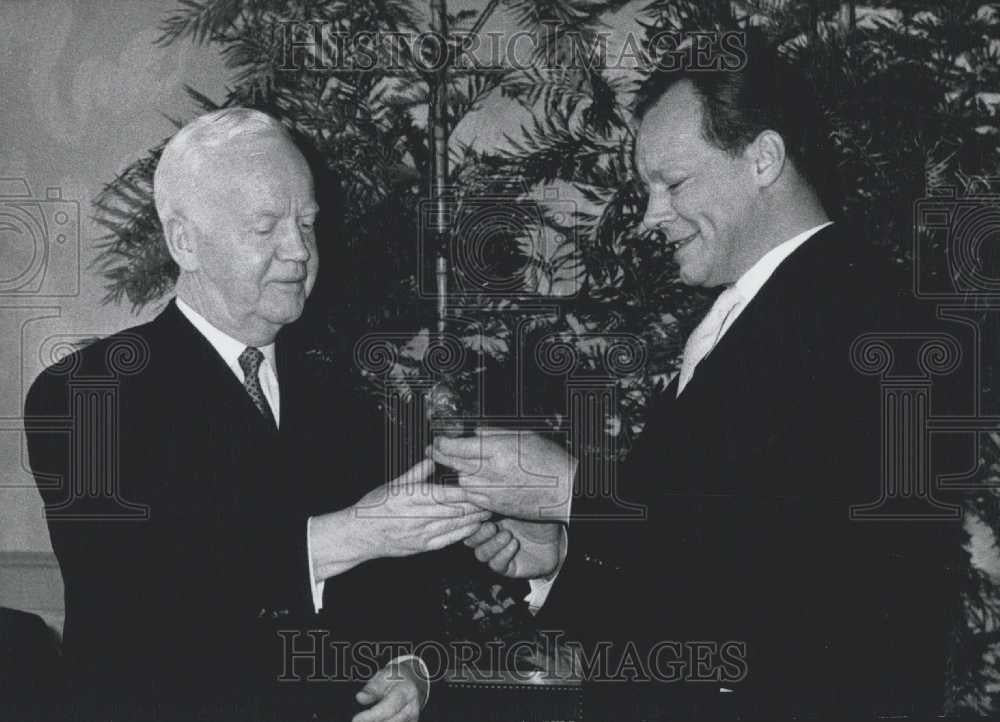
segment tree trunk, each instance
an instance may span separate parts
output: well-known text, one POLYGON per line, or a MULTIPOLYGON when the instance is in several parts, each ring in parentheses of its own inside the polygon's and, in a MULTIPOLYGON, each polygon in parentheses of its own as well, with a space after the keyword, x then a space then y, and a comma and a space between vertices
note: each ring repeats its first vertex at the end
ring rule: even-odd
POLYGON ((842 2, 840 6, 840 15, 839 22, 841 30, 845 32, 852 32, 856 27, 856 3, 852 1, 848 2, 842 2))
MULTIPOLYGON (((445 195, 448 171, 447 139, 448 135, 447 90, 447 61, 444 61, 431 80, 431 88, 428 118, 428 128, 431 150, 431 196, 435 211, 434 232, 437 253, 435 266, 437 299, 437 329, 439 334, 443 334, 446 326, 448 286, 448 270, 446 250, 448 231, 445 195)), ((434 33, 443 45, 439 52, 448 53, 447 40, 447 13, 445 0, 431 0, 431 26, 434 33)))

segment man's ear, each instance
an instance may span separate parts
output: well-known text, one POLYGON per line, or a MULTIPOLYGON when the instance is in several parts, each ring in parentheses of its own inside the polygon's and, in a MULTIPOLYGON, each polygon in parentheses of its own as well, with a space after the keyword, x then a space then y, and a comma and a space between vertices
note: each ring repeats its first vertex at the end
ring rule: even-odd
POLYGON ((762 188, 772 185, 780 176, 786 163, 786 149, 781 135, 771 130, 763 130, 748 147, 747 151, 753 164, 754 179, 757 185, 762 188))
POLYGON ((182 271, 188 272, 197 270, 198 266, 197 247, 197 241, 193 236, 186 220, 174 215, 163 224, 164 235, 169 253, 182 271))

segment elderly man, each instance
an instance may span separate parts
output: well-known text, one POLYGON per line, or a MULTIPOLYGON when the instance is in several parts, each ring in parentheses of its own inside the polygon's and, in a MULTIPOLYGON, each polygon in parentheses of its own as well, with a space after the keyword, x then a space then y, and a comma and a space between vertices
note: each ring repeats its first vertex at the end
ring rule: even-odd
MULTIPOLYGON (((303 649, 328 639, 281 634, 282 630, 319 624, 312 616, 321 608, 333 639, 350 641, 415 640, 435 605, 412 574, 389 559, 441 548, 475 532, 486 514, 469 503, 472 493, 427 483, 433 464, 427 460, 385 485, 377 475, 384 449, 365 450, 382 437, 361 423, 338 390, 311 376, 293 338, 280 331, 300 317, 317 275, 316 205, 309 166, 279 122, 255 110, 232 108, 201 116, 180 130, 165 148, 154 176, 155 201, 169 252, 179 268, 175 298, 155 320, 95 343, 41 373, 25 401, 30 461, 44 499, 51 538, 65 580, 66 612, 64 649, 75 696, 114 716, 185 718, 207 705, 209 716, 295 716, 286 708, 269 708, 287 682, 309 675, 312 689, 355 677, 366 667, 327 669, 322 649, 303 661, 303 649), (97 402, 88 391, 96 381, 108 393, 97 402)), ((429 691, 419 659, 368 652, 367 661, 385 664, 356 695, 359 722, 416 719, 429 691)), ((302 690, 283 696, 301 702, 302 690)), ((319 709, 326 717, 344 710, 319 709)))
MULTIPOLYGON (((490 507, 510 518, 488 523, 466 541, 481 559, 502 575, 535 578, 535 597, 545 624, 570 628, 590 642, 637 643, 630 669, 636 678, 700 684, 672 686, 649 707, 618 707, 617 720, 669 712, 696 686, 708 696, 691 701, 701 713, 783 718, 794 715, 931 715, 941 707, 949 625, 958 599, 954 577, 958 523, 917 519, 927 509, 915 495, 907 499, 911 519, 852 521, 850 510, 893 491, 883 485, 879 380, 851 367, 851 344, 861 333, 887 330, 926 333, 935 327, 911 315, 906 292, 869 245, 852 237, 841 222, 831 223, 826 188, 831 169, 821 147, 826 135, 809 87, 772 54, 750 45, 747 63, 737 70, 655 73, 639 92, 635 165, 649 195, 644 224, 672 244, 681 279, 688 285, 725 289, 687 342, 680 374, 649 410, 646 427, 620 471, 616 498, 643 505, 646 518, 612 523, 592 518, 623 513, 611 499, 572 498, 572 511, 591 518, 566 530, 577 460, 541 437, 490 430, 473 439, 438 439, 433 458, 460 471, 462 484, 491 495, 490 507)), ((608 489, 603 480, 577 479, 577 489, 608 489)), ((617 680, 621 668, 598 665, 594 674, 617 680)))

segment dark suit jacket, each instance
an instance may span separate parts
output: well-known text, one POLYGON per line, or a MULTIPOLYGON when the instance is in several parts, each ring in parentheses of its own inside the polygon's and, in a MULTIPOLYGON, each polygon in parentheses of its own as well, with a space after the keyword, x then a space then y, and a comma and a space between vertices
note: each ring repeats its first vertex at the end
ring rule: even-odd
MULTIPOLYGON (((959 525, 956 521, 850 521, 849 507, 876 501, 882 489, 880 379, 854 370, 849 349, 858 334, 896 329, 934 333, 941 324, 915 310, 909 291, 867 245, 843 237, 834 225, 813 236, 782 263, 700 365, 679 399, 675 381, 650 410, 645 428, 619 473, 619 497, 646 506, 647 520, 623 522, 574 521, 570 529, 569 556, 543 613, 544 626, 568 625, 589 642, 635 640, 645 649, 659 640, 746 643, 745 665, 723 665, 717 652, 699 673, 688 657, 684 683, 653 692, 655 703, 635 715, 680 714, 674 702, 691 693, 695 709, 767 716, 845 711, 870 717, 875 711, 924 712, 941 704, 948 630, 954 621, 958 594, 955 578, 959 525), (736 692, 719 696, 721 685, 736 692)), ((607 501, 577 497, 573 515, 622 511, 607 501)), ((661 669, 671 671, 669 652, 661 658, 661 669)), ((618 709, 614 718, 628 718, 628 709, 618 709)), ((927 511, 918 499, 909 509, 927 511)))
POLYGON ((39 616, 22 611, 0 607, 0 689, 3 693, 0 697, 0 713, 7 719, 19 718, 7 713, 8 706, 21 701, 31 702, 43 695, 50 695, 58 691, 55 684, 61 663, 58 642, 55 634, 39 616))
MULTIPOLYGON (((66 609, 64 651, 74 693, 99 704, 135 701, 136 716, 149 717, 151 707, 209 700, 247 707, 294 662, 296 674, 326 677, 345 674, 342 668, 321 667, 310 659, 294 661, 288 651, 310 649, 314 638, 278 636, 278 629, 325 628, 331 641, 410 640, 436 635, 433 591, 428 583, 418 584, 420 564, 412 560, 383 560, 363 565, 326 583, 324 617, 314 617, 308 579, 306 529, 308 515, 346 507, 383 480, 382 435, 376 421, 369 423, 336 386, 311 373, 290 326, 280 333, 276 349, 281 395, 280 432, 268 426, 239 381, 215 350, 172 303, 153 321, 99 341, 43 372, 32 386, 25 405, 31 465, 44 500, 51 539, 64 576, 66 609)), ((369 675, 386 656, 366 652, 374 661, 356 674, 369 675)), ((311 684, 308 688, 357 689, 357 684, 311 684)))

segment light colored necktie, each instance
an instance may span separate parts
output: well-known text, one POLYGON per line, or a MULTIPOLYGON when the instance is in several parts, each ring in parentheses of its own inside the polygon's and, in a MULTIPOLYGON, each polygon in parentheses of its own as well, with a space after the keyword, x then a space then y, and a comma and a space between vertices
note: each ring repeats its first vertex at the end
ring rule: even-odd
POLYGON ((735 287, 731 286, 720 294, 705 317, 689 336, 685 346, 677 391, 678 397, 692 377, 698 364, 714 347, 721 336, 724 325, 727 319, 743 301, 742 297, 735 287))
POLYGON ((238 360, 245 377, 244 385, 253 402, 263 416, 276 428, 274 416, 261 387, 258 373, 264 358, 263 352, 253 347, 247 347, 241 354, 238 360))

